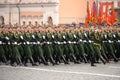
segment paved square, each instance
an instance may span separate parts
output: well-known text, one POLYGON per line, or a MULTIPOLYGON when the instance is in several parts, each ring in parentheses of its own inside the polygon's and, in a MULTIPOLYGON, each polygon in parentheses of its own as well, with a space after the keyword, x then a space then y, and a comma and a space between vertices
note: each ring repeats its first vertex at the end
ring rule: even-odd
POLYGON ((97 64, 97 66, 95 67, 91 67, 90 64, 83 64, 85 63, 79 64, 75 64, 71 63, 70 65, 66 65, 62 64, 54 66, 50 65, 51 66, 45 66, 41 64, 42 65, 36 66, 28 66, 30 67, 19 66, 15 67, 3 65, 0 66, 0 80, 120 80, 120 62, 116 63, 112 62, 111 63, 107 63, 106 65, 101 64, 97 64))

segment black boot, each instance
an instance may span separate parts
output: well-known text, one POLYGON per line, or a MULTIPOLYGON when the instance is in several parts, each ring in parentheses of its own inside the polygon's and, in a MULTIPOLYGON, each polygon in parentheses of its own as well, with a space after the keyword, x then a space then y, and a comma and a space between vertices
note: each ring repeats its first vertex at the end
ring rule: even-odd
POLYGON ((56 64, 52 57, 50 57, 50 61, 53 65, 54 66, 56 64))
POLYGON ((74 56, 71 56, 75 64, 80 64, 80 62, 76 60, 74 56))
POLYGON ((87 60, 87 59, 85 55, 83 55, 84 64, 85 63, 89 62, 87 60))
POLYGON ((32 63, 32 66, 39 66, 36 64, 35 63, 32 57, 29 58, 31 63, 32 63))
POLYGON ((95 67, 97 66, 92 63, 91 64, 91 65, 91 66, 95 67))
POLYGON ((69 62, 65 60, 64 56, 61 56, 61 57, 63 60, 65 64, 69 64, 69 62))
POLYGON ((41 57, 41 59, 44 65, 49 65, 46 61, 44 57, 41 57))

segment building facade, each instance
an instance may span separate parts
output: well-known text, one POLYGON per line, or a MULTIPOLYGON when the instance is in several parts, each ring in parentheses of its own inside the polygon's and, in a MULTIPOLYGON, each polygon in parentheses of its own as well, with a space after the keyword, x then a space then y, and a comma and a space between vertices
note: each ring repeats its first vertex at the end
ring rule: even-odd
MULTIPOLYGON (((120 19, 120 0, 68 0, 70 1, 66 0, 0 0, 0 16, 3 16, 4 18, 5 24, 9 24, 10 23, 14 24, 18 23, 23 24, 24 21, 26 24, 27 25, 30 21, 32 24, 36 24, 34 23, 37 22, 40 24, 45 24, 47 23, 47 19, 50 15, 53 19, 53 22, 55 25, 60 24, 65 24, 74 22, 78 23, 81 22, 85 22, 85 18, 87 13, 86 11, 87 5, 87 1, 89 1, 90 5, 90 10, 92 6, 94 1, 96 1, 98 5, 98 9, 99 7, 99 2, 109 2, 114 1, 114 6, 117 13, 118 19, 120 19)), ((105 7, 104 8, 105 10, 105 7)))
POLYGON ((18 23, 23 24, 24 21, 27 25, 30 21, 32 24, 36 24, 34 23, 37 22, 40 24, 46 24, 47 22, 47 18, 51 16, 53 20, 53 24, 57 25, 59 22, 59 0, 0 0, 0 16, 3 16, 5 19, 5 24, 10 24, 8 23, 14 24, 18 23))

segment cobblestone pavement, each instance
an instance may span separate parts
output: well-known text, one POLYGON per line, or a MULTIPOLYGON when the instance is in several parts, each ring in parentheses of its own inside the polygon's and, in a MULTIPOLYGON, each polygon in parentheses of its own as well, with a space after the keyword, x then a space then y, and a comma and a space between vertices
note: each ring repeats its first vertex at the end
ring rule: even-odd
POLYGON ((95 67, 91 67, 90 64, 83 64, 85 63, 79 64, 75 64, 71 63, 70 65, 66 65, 62 64, 54 66, 50 65, 51 66, 45 66, 41 64, 40 66, 33 66, 35 67, 31 66, 27 67, 21 66, 14 67, 7 65, 9 66, 4 65, 0 65, 0 80, 120 80, 120 62, 116 63, 112 62, 111 63, 107 63, 106 65, 101 64, 97 64, 97 66, 95 67))

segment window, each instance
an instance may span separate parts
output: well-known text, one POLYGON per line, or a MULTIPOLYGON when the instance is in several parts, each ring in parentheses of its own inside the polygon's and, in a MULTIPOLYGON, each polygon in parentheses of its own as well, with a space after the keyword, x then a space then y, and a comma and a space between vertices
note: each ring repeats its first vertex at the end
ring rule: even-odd
POLYGON ((33 20, 32 19, 32 16, 28 16, 27 19, 29 21, 33 20))
POLYGON ((13 0, 8 0, 8 3, 15 3, 15 1, 13 0))
POLYGON ((26 16, 22 16, 21 18, 24 22, 26 20, 26 16))
POLYGON ((41 20, 43 17, 43 15, 41 15, 40 18, 41 20))
POLYGON ((32 16, 28 16, 27 19, 32 19, 32 16))
POLYGON ((34 16, 34 19, 38 19, 38 16, 34 16))
POLYGON ((34 21, 38 21, 38 16, 35 16, 33 17, 34 21))

